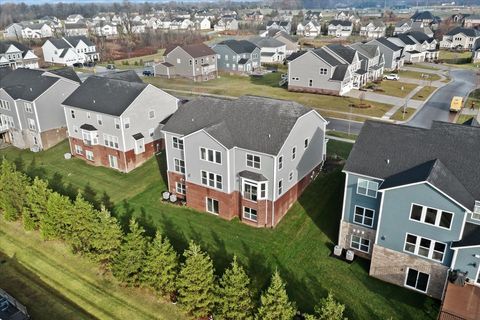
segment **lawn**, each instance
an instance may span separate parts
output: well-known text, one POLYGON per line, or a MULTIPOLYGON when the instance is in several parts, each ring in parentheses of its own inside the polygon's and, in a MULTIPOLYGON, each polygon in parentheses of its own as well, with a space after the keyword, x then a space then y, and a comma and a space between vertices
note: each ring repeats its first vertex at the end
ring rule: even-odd
POLYGON ((419 64, 415 64, 415 68, 417 68, 429 70, 436 71, 440 70, 439 68, 429 65, 419 64))
POLYGON ((398 109, 390 118, 392 120, 402 121, 406 121, 413 115, 416 110, 417 109, 413 108, 408 107, 405 109, 405 113, 403 112, 404 110, 403 108, 398 109))
POLYGON ((358 135, 353 134, 349 134, 346 132, 331 130, 329 131, 327 131, 327 135, 335 137, 337 137, 346 139, 355 140, 357 139, 358 135))
MULTIPOLYGON (((110 193, 116 196, 116 214, 123 223, 135 215, 151 235, 157 227, 169 237, 178 251, 183 250, 191 239, 197 241, 212 257, 219 275, 235 255, 246 266, 257 291, 264 289, 273 270, 277 268, 287 282, 287 290, 302 311, 311 311, 314 305, 331 290, 339 301, 346 305, 346 315, 351 319, 436 319, 438 303, 424 295, 382 282, 368 276, 368 261, 358 259, 350 265, 329 256, 336 240, 342 203, 344 176, 339 170, 323 174, 312 184, 275 229, 253 229, 236 220, 228 222, 206 213, 200 213, 188 208, 165 204, 160 199, 161 191, 165 190, 165 183, 154 159, 127 175, 119 174, 126 179, 115 184, 112 180, 116 173, 108 169, 90 167, 81 161, 63 160, 62 155, 67 149, 67 144, 61 144, 58 149, 36 154, 36 164, 43 163, 45 176, 51 176, 57 166, 74 174, 64 176, 65 181, 80 184, 77 174, 88 172, 89 179, 84 178, 83 183, 89 182, 95 189, 97 180, 108 179, 111 187, 118 190, 110 193), (44 165, 47 160, 54 161, 55 165, 44 165), (122 193, 117 191, 123 188, 126 192, 122 193)), ((118 297, 125 292, 121 289, 108 291, 116 295, 111 302, 111 294, 106 294, 102 287, 115 287, 109 279, 94 278, 95 267, 79 257, 71 256, 62 245, 55 243, 42 243, 36 234, 25 233, 10 227, 0 234, 0 251, 15 257, 49 284, 90 313, 100 309, 97 314, 108 308, 109 312, 120 312, 120 307, 114 303, 128 299, 118 297)), ((330 140, 327 153, 346 158, 351 148, 351 144, 330 140)), ((29 151, 20 152, 10 148, 2 152, 15 159, 21 153, 25 159, 29 151)), ((147 314, 153 310, 148 301, 142 304, 142 312, 147 314)), ((156 315, 161 316, 161 307, 156 315)), ((127 318, 127 309, 122 317, 127 318)), ((136 299, 136 294, 128 298, 136 299)), ((159 161, 161 168, 165 164, 159 161)))
POLYGON ((473 118, 473 117, 474 116, 465 114, 461 114, 457 116, 456 123, 461 124, 462 124, 467 121, 473 118))
MULTIPOLYGON (((165 50, 166 49, 159 49, 158 48, 157 53, 149 55, 135 57, 124 59, 115 60, 114 63, 117 69, 129 69, 143 67, 145 62, 150 61, 156 60, 160 60, 163 58, 163 54, 165 50)), ((105 62, 100 65, 106 66, 109 63, 105 62)))
POLYGON ((425 86, 412 97, 411 99, 416 100, 425 101, 437 88, 438 87, 429 86, 425 86))
POLYGON ((471 62, 471 58, 472 54, 471 51, 466 51, 460 52, 444 50, 440 50, 439 59, 446 63, 453 64, 466 64, 471 62))
POLYGON ((377 93, 383 94, 391 96, 403 98, 407 96, 411 91, 417 87, 417 85, 415 84, 406 83, 398 81, 386 80, 384 80, 380 82, 381 83, 374 85, 379 89, 380 89, 377 93))
POLYGON ((438 74, 430 73, 425 72, 425 73, 415 71, 407 70, 400 70, 398 73, 400 80, 404 77, 406 78, 410 78, 419 80, 432 81, 437 81, 441 79, 441 78, 438 74))
POLYGON ((171 89, 200 94, 205 93, 232 96, 236 97, 249 94, 275 98, 293 100, 308 106, 318 109, 321 114, 324 111, 329 112, 329 115, 336 112, 335 116, 345 118, 349 116, 344 114, 352 111, 355 115, 379 117, 383 116, 391 107, 390 105, 369 101, 367 102, 373 106, 365 109, 349 108, 350 104, 360 103, 358 99, 346 97, 329 96, 325 95, 304 93, 290 92, 284 88, 279 87, 280 73, 269 73, 262 77, 252 77, 236 75, 230 75, 222 74, 219 78, 205 82, 195 82, 185 79, 168 79, 153 77, 144 78, 144 81, 163 89, 171 89))

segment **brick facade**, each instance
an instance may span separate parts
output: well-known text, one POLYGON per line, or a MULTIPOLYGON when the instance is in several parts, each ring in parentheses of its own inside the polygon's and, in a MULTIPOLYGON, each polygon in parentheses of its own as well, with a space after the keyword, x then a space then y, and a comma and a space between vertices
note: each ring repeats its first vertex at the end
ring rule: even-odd
POLYGON ((84 159, 86 162, 96 166, 101 166, 110 168, 109 156, 114 156, 117 160, 117 170, 126 173, 140 166, 150 158, 158 151, 164 147, 163 139, 161 139, 145 144, 145 152, 136 155, 133 149, 126 152, 110 148, 100 144, 96 145, 88 145, 84 144, 83 140, 70 137, 69 139, 70 147, 72 155, 78 158, 84 159), (86 150, 93 152, 93 160, 86 159, 86 150), (75 147, 76 145, 80 146, 83 150, 81 154, 77 153, 75 147))
POLYGON ((373 245, 375 242, 376 230, 347 222, 341 220, 341 226, 339 244, 342 248, 355 250, 355 254, 362 257, 367 259, 371 259, 372 249, 373 245), (352 235, 358 236, 364 239, 368 239, 370 242, 370 251, 371 252, 367 253, 351 248, 351 239, 352 235))
POLYGON ((370 269, 370 275, 381 280, 400 286, 404 286, 408 267, 430 275, 427 291, 427 295, 437 299, 441 299, 443 294, 445 284, 447 280, 448 271, 448 267, 441 264, 408 254, 394 251, 374 244, 370 269))

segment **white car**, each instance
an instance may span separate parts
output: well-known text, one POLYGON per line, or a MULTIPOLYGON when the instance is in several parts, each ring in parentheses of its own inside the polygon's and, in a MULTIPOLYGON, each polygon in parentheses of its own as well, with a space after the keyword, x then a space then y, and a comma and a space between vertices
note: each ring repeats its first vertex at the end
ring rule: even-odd
POLYGON ((399 78, 398 74, 395 74, 391 73, 393 74, 384 75, 383 79, 390 80, 399 80, 399 78))

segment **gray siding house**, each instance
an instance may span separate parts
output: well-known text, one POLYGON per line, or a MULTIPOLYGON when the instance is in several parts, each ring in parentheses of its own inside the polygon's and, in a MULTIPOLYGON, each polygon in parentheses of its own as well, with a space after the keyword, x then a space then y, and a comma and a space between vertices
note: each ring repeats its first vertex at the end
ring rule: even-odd
POLYGON ((154 75, 168 78, 177 77, 182 77, 191 79, 195 81, 206 81, 217 77, 217 54, 208 46, 202 43, 203 44, 198 44, 182 46, 178 46, 167 49, 164 56, 164 61, 155 65, 154 68, 154 75))
POLYGON ((142 164, 156 153, 163 149, 163 142, 161 132, 162 122, 177 110, 179 100, 167 93, 149 84, 144 84, 132 70, 110 74, 104 77, 91 76, 63 102, 65 119, 67 123, 71 154, 94 165, 108 167, 124 172, 129 172, 142 164))
POLYGON ((350 47, 358 52, 359 58, 361 61, 361 70, 367 74, 366 81, 373 81, 382 78, 384 70, 385 63, 384 56, 381 52, 378 45, 361 43, 360 42, 350 45, 350 47))
POLYGON ((288 210, 319 171, 325 159, 326 153, 325 131, 327 122, 315 111, 294 102, 249 96, 244 96, 236 100, 230 100, 202 97, 186 103, 171 117, 163 128, 165 139, 169 191, 185 201, 188 206, 201 211, 205 211, 229 220, 237 217, 244 223, 257 227, 275 227, 288 210))
POLYGON ((403 48, 395 44, 384 37, 380 37, 382 38, 374 39, 366 44, 373 44, 378 46, 381 53, 383 54, 385 62, 385 70, 397 70, 402 67, 404 63, 404 59, 403 48))
POLYGON ((353 250, 358 255, 371 259, 370 276, 423 293, 438 299, 442 299, 449 274, 453 270, 464 275, 470 285, 480 285, 480 196, 478 164, 480 160, 480 127, 434 122, 430 129, 419 128, 367 121, 364 126, 344 168, 346 175, 343 208, 338 243, 342 248, 353 250))
POLYGON ((66 125, 61 102, 80 85, 80 80, 74 71, 68 68, 48 71, 19 68, 12 71, 7 68, 1 68, 0 77, 0 139, 21 149, 29 148, 35 151, 48 149, 66 138, 66 125))
POLYGON ((260 48, 254 44, 246 40, 226 40, 212 46, 212 48, 217 54, 217 66, 219 70, 231 72, 250 73, 261 66, 260 59, 260 48))

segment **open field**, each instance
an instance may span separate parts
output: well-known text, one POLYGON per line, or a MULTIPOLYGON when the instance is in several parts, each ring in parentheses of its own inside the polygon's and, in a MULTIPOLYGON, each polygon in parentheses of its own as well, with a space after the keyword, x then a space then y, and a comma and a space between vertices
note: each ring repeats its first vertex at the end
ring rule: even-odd
POLYGON ((391 96, 403 98, 407 96, 411 91, 417 87, 417 85, 415 84, 405 83, 406 82, 388 80, 384 80, 377 84, 376 83, 377 88, 382 90, 377 91, 379 94, 383 94, 391 96))
MULTIPOLYGON (((322 111, 352 113, 359 116, 369 116, 380 117, 390 109, 390 105, 369 101, 367 102, 373 106, 365 109, 353 108, 349 108, 350 104, 360 103, 358 99, 346 97, 342 97, 303 93, 290 92, 284 88, 278 86, 280 79, 280 73, 269 73, 262 77, 252 77, 237 75, 221 75, 219 78, 205 82, 195 82, 185 79, 167 79, 155 77, 148 77, 143 80, 163 89, 172 89, 190 91, 196 93, 205 93, 238 97, 244 95, 257 95, 274 98, 293 100, 303 104, 318 109, 321 114, 322 111)), ((349 116, 339 113, 335 116, 344 118, 349 116)))
MULTIPOLYGON (((50 178, 58 165, 65 174, 65 182, 80 185, 77 174, 82 173, 86 176, 82 181, 98 191, 104 190, 103 184, 97 189, 97 181, 107 178, 116 200, 115 213, 123 224, 134 215, 151 235, 157 227, 169 238, 180 253, 186 246, 189 240, 196 240, 212 257, 219 275, 235 255, 247 269, 257 292, 265 288, 272 271, 277 267, 287 284, 287 290, 302 311, 312 311, 313 306, 331 290, 339 301, 346 305, 346 315, 351 319, 436 319, 439 304, 428 297, 406 289, 384 283, 368 276, 369 261, 357 258, 354 263, 348 264, 329 256, 336 240, 342 204, 344 177, 339 170, 322 174, 305 192, 275 229, 255 229, 245 225, 236 220, 228 222, 210 214, 197 212, 189 208, 166 204, 160 200, 161 191, 165 190, 164 161, 159 157, 158 165, 154 158, 140 168, 126 175, 118 174, 125 179, 117 183, 113 181, 117 174, 111 170, 93 167, 81 161, 63 160, 62 156, 69 148, 64 143, 54 149, 36 154, 36 165, 44 169, 44 175, 50 178), (55 162, 55 165, 46 165, 47 160, 55 162)), ((15 257, 44 281, 91 314, 101 314, 108 311, 127 319, 132 307, 141 305, 141 315, 132 318, 141 318, 156 308, 155 315, 161 317, 163 311, 168 309, 169 305, 160 305, 139 292, 119 288, 108 278, 95 277, 96 267, 80 258, 71 255, 63 245, 55 242, 40 242, 37 233, 26 233, 9 225, 2 224, 0 235, 0 251, 15 257), (141 302, 133 303, 138 298, 141 302)), ((351 148, 351 144, 331 140, 328 145, 328 154, 346 158, 351 148)), ((28 158, 30 152, 8 148, 0 152, 10 158, 28 158)))
POLYGON ((438 88, 431 86, 426 86, 424 87, 414 95, 413 95, 411 99, 416 100, 424 101, 438 88))
POLYGON ((405 113, 403 112, 404 110, 403 108, 401 108, 394 113, 390 119, 392 120, 403 121, 407 121, 413 114, 416 110, 417 109, 413 108, 407 107, 406 109, 405 107, 405 113))
POLYGON ((401 82, 402 77, 409 78, 420 80, 431 81, 437 81, 441 79, 440 75, 429 73, 423 73, 415 71, 407 70, 400 70, 398 73, 401 82))
POLYGON ((460 63, 465 60, 471 58, 472 53, 470 52, 472 51, 466 51, 460 52, 444 50, 440 50, 439 59, 444 61, 445 62, 456 64, 454 63, 460 63))

